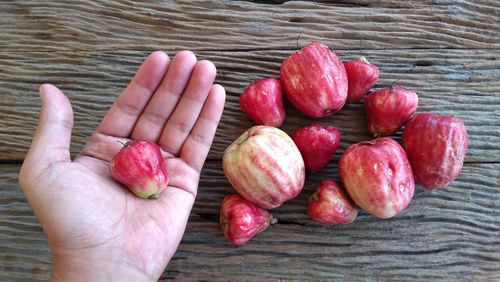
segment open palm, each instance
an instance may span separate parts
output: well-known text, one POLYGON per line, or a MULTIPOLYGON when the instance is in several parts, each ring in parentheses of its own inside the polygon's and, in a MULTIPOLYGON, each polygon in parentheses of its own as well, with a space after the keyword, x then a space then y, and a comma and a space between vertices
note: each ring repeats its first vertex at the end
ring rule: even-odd
POLYGON ((214 65, 208 61, 200 61, 188 50, 177 54, 171 62, 164 52, 153 52, 144 62, 129 85, 114 103, 80 154, 71 162, 69 149, 73 119, 71 107, 68 100, 60 90, 50 85, 41 85, 42 108, 38 127, 19 177, 21 187, 48 237, 54 260, 53 278, 67 278, 87 280, 91 277, 96 279, 113 280, 157 279, 175 252, 184 232, 187 220, 196 196, 200 172, 210 147, 224 106, 225 92, 221 86, 213 84, 216 73, 214 65), (152 140, 160 144, 170 178, 169 185, 157 200, 139 198, 112 179, 109 170, 109 161, 123 147, 118 141, 124 142, 130 140, 152 140))

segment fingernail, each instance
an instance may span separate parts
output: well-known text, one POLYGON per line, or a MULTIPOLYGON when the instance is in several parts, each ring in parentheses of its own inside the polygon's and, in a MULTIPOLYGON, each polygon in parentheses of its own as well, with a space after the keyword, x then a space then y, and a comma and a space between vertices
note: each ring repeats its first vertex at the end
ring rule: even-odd
POLYGON ((40 84, 39 90, 39 94, 42 101, 43 101, 43 100, 45 96, 46 88, 46 84, 42 84, 41 86, 40 84))
POLYGON ((44 98, 49 91, 53 88, 54 88, 54 86, 50 84, 46 83, 45 83, 41 85, 40 84, 39 90, 39 94, 41 98, 44 98))

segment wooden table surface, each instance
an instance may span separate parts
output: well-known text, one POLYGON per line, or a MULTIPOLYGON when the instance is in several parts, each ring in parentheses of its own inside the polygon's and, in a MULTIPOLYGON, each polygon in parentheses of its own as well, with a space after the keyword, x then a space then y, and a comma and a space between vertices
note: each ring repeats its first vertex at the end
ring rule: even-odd
MULTIPOLYGON (((413 1, 394 0, 380 1, 354 0, 324 1, 151 1, 146 2, 76 0, 72 1, 2 0, 0 7, 0 281, 44 280, 51 270, 51 258, 44 233, 24 198, 17 182, 18 171, 29 146, 39 113, 38 86, 45 81, 58 85, 69 97, 76 112, 72 143, 73 156, 79 151, 106 111, 145 57, 154 50, 165 50, 171 57, 180 50, 191 49, 199 58, 212 60, 218 69, 217 81, 226 88, 228 95, 226 106, 211 152, 202 173, 198 196, 180 247, 161 279, 196 280, 349 280, 444 280, 487 281, 500 280, 500 61, 500 2, 435 0, 413 1), (367 131, 362 103, 347 104, 338 114, 314 121, 338 127, 342 133, 341 147, 330 164, 319 173, 308 173, 304 190, 297 198, 272 211, 280 222, 254 238, 244 247, 234 247, 225 240, 218 225, 218 208, 224 196, 234 192, 223 174, 221 163, 222 151, 253 123, 239 109, 238 97, 250 82, 260 77, 278 76, 281 60, 312 40, 323 41, 345 61, 363 54, 380 68, 381 76, 376 89, 395 82, 418 92, 420 100, 418 112, 428 111, 457 115, 465 121, 469 135, 469 151, 460 177, 446 188, 430 192, 417 185, 413 200, 403 213, 392 219, 380 220, 362 212, 353 224, 338 226, 325 226, 310 221, 305 212, 307 198, 322 179, 338 179, 337 164, 339 156, 350 144, 371 138, 367 131)), ((312 121, 287 104, 287 119, 282 129, 289 132, 312 121)), ((400 140, 399 131, 393 138, 400 140)))

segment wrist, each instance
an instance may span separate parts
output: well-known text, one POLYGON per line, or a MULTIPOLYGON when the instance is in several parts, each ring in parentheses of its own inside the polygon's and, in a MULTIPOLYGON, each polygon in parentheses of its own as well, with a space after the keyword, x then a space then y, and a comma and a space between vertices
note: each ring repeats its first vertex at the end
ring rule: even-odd
POLYGON ((74 251, 59 251, 53 253, 53 268, 50 276, 49 281, 157 281, 157 279, 148 275, 142 271, 136 266, 130 264, 118 258, 106 257, 102 257, 90 251, 82 250, 76 250, 74 251))

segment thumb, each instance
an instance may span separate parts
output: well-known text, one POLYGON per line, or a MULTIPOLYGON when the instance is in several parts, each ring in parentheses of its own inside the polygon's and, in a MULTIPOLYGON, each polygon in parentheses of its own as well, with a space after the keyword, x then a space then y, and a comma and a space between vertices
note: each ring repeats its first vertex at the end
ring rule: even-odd
POLYGON ((38 123, 28 155, 26 157, 26 161, 36 164, 47 164, 64 161, 70 161, 70 152, 69 152, 71 137, 71 133, 73 125, 73 112, 68 98, 55 86, 48 84, 44 84, 40 86, 41 110, 38 123))

